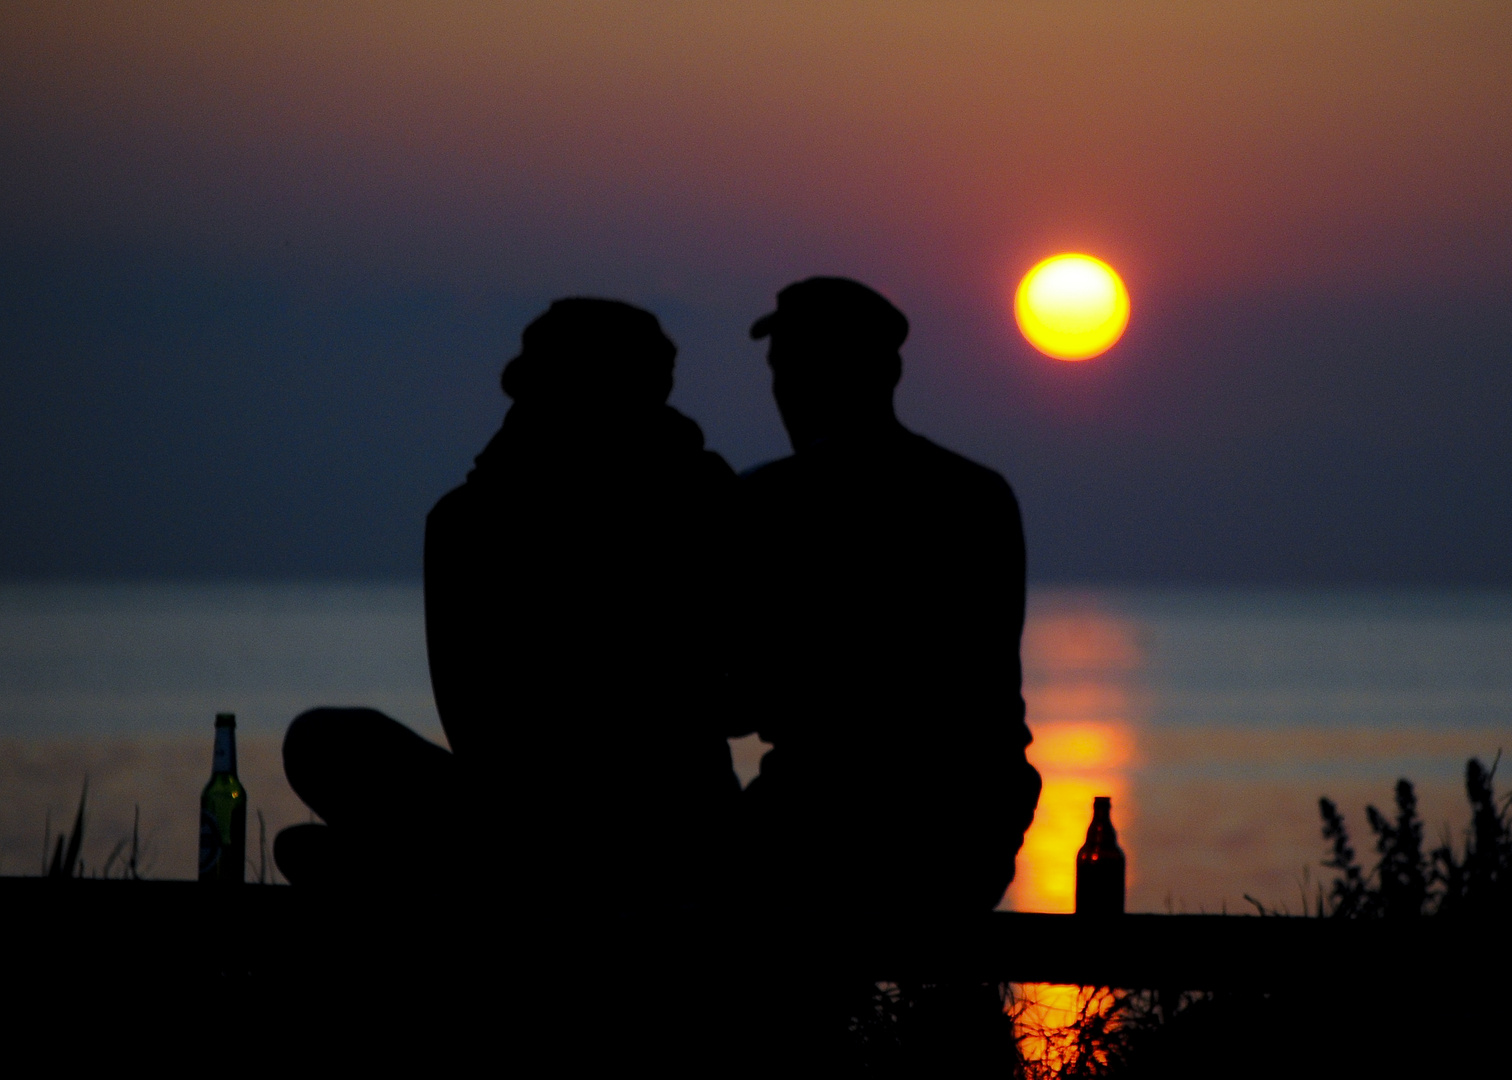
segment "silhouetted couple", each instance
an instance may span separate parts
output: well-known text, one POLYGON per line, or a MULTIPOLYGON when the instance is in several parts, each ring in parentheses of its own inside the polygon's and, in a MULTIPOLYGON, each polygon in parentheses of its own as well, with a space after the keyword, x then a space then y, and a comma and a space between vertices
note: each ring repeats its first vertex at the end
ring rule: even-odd
POLYGON ((1039 793, 1039 775, 1028 765, 1018 646, 1024 618, 1024 544, 1017 502, 1004 478, 902 428, 892 408, 908 321, 881 295, 848 279, 814 278, 788 286, 750 334, 768 339, 774 396, 796 453, 737 479, 690 420, 668 406, 675 349, 652 314, 612 300, 561 299, 530 325, 501 382, 513 405, 465 483, 439 500, 426 522, 426 625, 433 690, 450 753, 372 710, 318 709, 295 720, 284 743, 288 779, 326 825, 298 826, 279 835, 276 859, 290 881, 373 881, 400 864, 426 881, 486 884, 536 913, 759 909, 764 911, 987 912, 1002 898, 1039 793), (754 730, 774 746, 743 794, 732 770, 727 739, 754 730))

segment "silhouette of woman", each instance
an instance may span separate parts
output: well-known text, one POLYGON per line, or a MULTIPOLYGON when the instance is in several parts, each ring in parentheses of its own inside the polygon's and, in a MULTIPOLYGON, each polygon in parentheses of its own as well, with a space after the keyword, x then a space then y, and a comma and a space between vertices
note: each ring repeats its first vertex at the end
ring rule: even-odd
POLYGON ((697 902, 716 889, 739 789, 717 708, 720 659, 707 631, 714 540, 735 478, 724 460, 706 449, 698 426, 668 406, 675 348, 653 315, 618 301, 568 297, 526 327, 520 354, 505 367, 501 383, 514 403, 464 484, 441 498, 428 516, 425 549, 426 630, 432 685, 451 754, 372 710, 317 709, 294 720, 284 746, 290 784, 330 827, 300 826, 280 834, 274 853, 291 882, 360 876, 365 862, 393 863, 396 847, 411 849, 436 876, 456 881, 504 878, 513 899, 549 913, 604 902, 621 909, 697 902))

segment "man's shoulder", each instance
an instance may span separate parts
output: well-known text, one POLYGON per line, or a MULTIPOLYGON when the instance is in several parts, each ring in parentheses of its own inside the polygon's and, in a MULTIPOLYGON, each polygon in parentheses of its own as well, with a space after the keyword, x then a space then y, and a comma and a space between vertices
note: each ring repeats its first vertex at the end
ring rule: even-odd
POLYGON ((992 514, 1007 513, 1015 516, 1019 513, 1016 495, 1006 478, 996 470, 939 445, 926 437, 909 432, 903 472, 909 474, 909 485, 923 497, 931 497, 953 505, 974 506, 992 514))
POLYGON ((749 491, 779 489, 794 484, 804 484, 831 473, 841 477, 891 474, 899 479, 909 473, 927 482, 934 481, 978 491, 1012 495, 1011 487, 1001 473, 938 444, 927 438, 899 427, 895 437, 858 447, 824 447, 802 454, 795 454, 756 466, 742 473, 740 479, 749 491))
POLYGON ((926 437, 912 432, 906 432, 907 452, 926 469, 950 474, 966 482, 976 483, 989 487, 1008 487, 1007 481, 1000 473, 963 455, 939 445, 926 437))

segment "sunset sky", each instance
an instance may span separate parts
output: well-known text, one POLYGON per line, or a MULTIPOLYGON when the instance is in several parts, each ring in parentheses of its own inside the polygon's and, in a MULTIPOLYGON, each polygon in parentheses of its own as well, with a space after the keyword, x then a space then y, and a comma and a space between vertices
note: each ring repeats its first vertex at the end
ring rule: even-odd
POLYGON ((887 293, 912 319, 899 412, 912 428, 1004 472, 1023 502, 1032 578, 1057 581, 1297 584, 1512 584, 1512 12, 1505 3, 630 3, 8 4, 0 40, 0 576, 418 576, 424 511, 468 470, 505 408, 496 377, 526 322, 562 294, 616 296, 655 310, 680 348, 675 399, 738 469, 787 452, 750 324, 790 280, 819 273, 855 276, 887 293), (1096 254, 1123 274, 1134 312, 1124 339, 1103 357, 1071 365, 1035 353, 1014 328, 1012 291, 1031 264, 1065 249, 1096 254))

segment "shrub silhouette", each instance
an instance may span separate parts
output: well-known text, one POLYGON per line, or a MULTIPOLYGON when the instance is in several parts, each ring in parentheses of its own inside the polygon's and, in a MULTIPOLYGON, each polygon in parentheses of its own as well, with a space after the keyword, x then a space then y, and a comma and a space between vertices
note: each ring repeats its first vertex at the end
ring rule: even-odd
POLYGON ((1492 917, 1512 916, 1512 795, 1497 801, 1493 784, 1499 753, 1489 769, 1474 757, 1466 765, 1466 790, 1472 813, 1459 856, 1448 836, 1430 853, 1423 852, 1423 828, 1412 783, 1402 778, 1395 787, 1396 816, 1394 821, 1373 806, 1366 807, 1367 820, 1375 836, 1378 862, 1367 875, 1357 861, 1344 820, 1335 803, 1326 797, 1319 799, 1323 835, 1331 850, 1323 865, 1338 872, 1325 905, 1320 898, 1318 914, 1339 918, 1414 918, 1432 915, 1492 917))
POLYGON ((1448 840, 1432 853, 1434 879, 1438 887, 1437 910, 1439 914, 1505 918, 1512 914, 1512 821, 1509 817, 1512 796, 1505 797, 1498 806, 1493 789, 1493 780, 1499 755, 1488 771, 1474 758, 1467 765, 1466 785, 1473 818, 1467 830, 1463 856, 1456 861, 1448 840))

